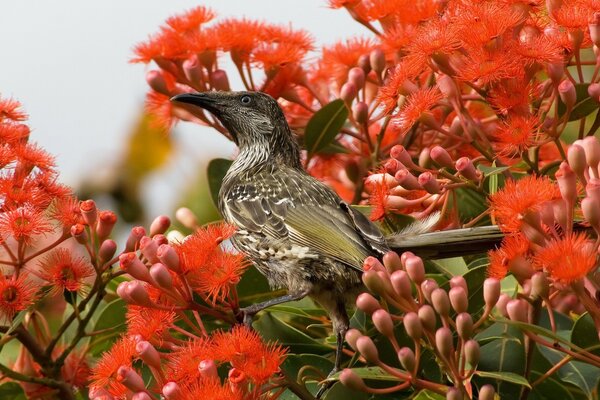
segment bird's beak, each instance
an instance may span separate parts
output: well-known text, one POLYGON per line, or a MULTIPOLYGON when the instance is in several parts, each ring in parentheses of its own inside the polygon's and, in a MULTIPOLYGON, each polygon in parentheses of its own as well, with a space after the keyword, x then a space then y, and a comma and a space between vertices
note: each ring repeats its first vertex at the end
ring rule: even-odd
POLYGON ((207 110, 213 113, 218 111, 218 103, 213 97, 206 93, 185 93, 174 96, 169 101, 176 102, 185 103, 197 106, 207 110))

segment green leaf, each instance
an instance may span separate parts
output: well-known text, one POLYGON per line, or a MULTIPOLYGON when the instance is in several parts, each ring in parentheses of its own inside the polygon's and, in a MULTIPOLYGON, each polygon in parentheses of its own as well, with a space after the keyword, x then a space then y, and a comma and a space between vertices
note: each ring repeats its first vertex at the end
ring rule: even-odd
POLYGON ((481 266, 470 270, 465 274, 463 276, 467 284, 468 292, 468 298, 469 302, 468 307, 468 312, 473 315, 478 314, 480 310, 484 307, 483 288, 483 284, 487 276, 487 266, 481 266))
POLYGON ((487 210, 487 199, 483 194, 467 188, 459 188, 454 190, 456 197, 456 201, 455 205, 458 210, 460 219, 462 221, 468 221, 478 216, 482 213, 487 210))
POLYGON ((0 399, 22 400, 26 400, 27 398, 22 388, 18 383, 14 382, 8 382, 0 385, 0 399))
POLYGON ((486 177, 497 175, 503 172, 508 169, 510 168, 507 166, 498 167, 494 165, 490 166, 479 164, 476 168, 483 172, 486 177))
POLYGON ((327 154, 349 154, 350 152, 349 150, 336 140, 333 140, 333 141, 323 148, 320 152, 320 153, 327 154))
POLYGON ((98 336, 101 340, 94 341, 90 351, 93 355, 97 356, 110 348, 120 333, 126 331, 126 304, 122 299, 118 298, 107 304, 98 315, 97 321, 94 326, 93 331, 99 331, 108 330, 98 336))
POLYGON ((462 275, 466 274, 469 270, 466 263, 462 257, 455 257, 453 258, 441 259, 432 261, 432 263, 438 271, 444 274, 450 278, 454 276, 462 275))
POLYGON ((496 380, 514 383, 519 385, 524 386, 531 388, 529 382, 521 375, 510 372, 504 372, 482 371, 476 371, 474 374, 483 378, 490 378, 496 380))
POLYGON ((219 204, 218 203, 218 199, 219 191, 221 187, 223 179, 225 176, 233 161, 226 159, 221 158, 217 158, 210 161, 207 168, 208 182, 212 199, 215 205, 219 204))
POLYGON ((587 312, 578 318, 573 326, 570 338, 571 342, 582 348, 587 350, 600 357, 600 343, 594 323, 591 317, 587 312))
POLYGON ((281 344, 290 347, 291 353, 302 353, 325 354, 333 351, 332 347, 327 346, 294 327, 282 320, 279 316, 269 312, 265 312, 256 319, 253 326, 261 335, 265 341, 276 341, 281 344))
MULTIPOLYGON (((589 83, 582 83, 578 84, 575 84, 576 94, 577 95, 575 104, 568 120, 573 121, 585 117, 590 114, 600 106, 600 104, 589 96, 588 91, 589 83)), ((566 112, 566 105, 560 99, 557 105, 559 117, 562 117, 566 112)))
MULTIPOLYGON (((383 381, 392 382, 400 382, 399 378, 388 374, 386 371, 379 367, 364 367, 360 368, 352 368, 353 372, 360 377, 365 380, 383 381)), ((333 380, 338 381, 341 371, 328 378, 329 381, 333 380)))
MULTIPOLYGON (((529 395, 528 400, 564 399, 565 400, 587 400, 590 398, 578 387, 562 380, 555 371, 555 373, 546 377, 541 381, 535 385, 529 395)), ((536 345, 533 349, 533 353, 530 377, 530 382, 535 382, 547 372, 553 366, 540 352, 536 345)))
POLYGON ((304 145, 309 154, 313 154, 321 151, 331 144, 343 126, 348 116, 348 110, 343 101, 338 99, 326 105, 314 114, 307 124, 304 134, 304 145))
POLYGON ((283 292, 279 293, 272 291, 265 277, 253 266, 250 266, 244 273, 239 283, 236 287, 240 303, 242 307, 276 297, 284 294, 283 292))
POLYGON ((442 400, 446 399, 446 397, 432 391, 428 390, 421 390, 411 399, 416 400, 442 400))

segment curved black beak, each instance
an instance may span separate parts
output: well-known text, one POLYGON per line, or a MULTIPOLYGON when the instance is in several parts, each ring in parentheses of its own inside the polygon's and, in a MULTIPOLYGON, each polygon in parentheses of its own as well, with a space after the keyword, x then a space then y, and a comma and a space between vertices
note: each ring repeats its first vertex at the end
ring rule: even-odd
POLYGON ((212 112, 218 111, 218 106, 217 102, 213 97, 206 93, 202 93, 185 93, 177 95, 171 98, 170 101, 184 103, 194 105, 202 108, 212 112))

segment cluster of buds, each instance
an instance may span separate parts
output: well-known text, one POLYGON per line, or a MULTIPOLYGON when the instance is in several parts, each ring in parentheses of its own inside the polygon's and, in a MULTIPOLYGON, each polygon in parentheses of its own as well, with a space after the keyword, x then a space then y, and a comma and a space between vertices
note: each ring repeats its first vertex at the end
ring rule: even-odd
MULTIPOLYGON (((356 390, 373 393, 389 393, 413 387, 430 390, 446 396, 450 399, 462 399, 470 390, 470 379, 476 371, 480 356, 480 346, 474 336, 487 321, 500 297, 500 281, 493 278, 486 279, 483 285, 483 293, 485 304, 483 311, 477 319, 473 319, 474 310, 469 310, 469 291, 466 280, 461 276, 450 278, 448 290, 439 286, 435 280, 426 277, 423 260, 408 251, 399 256, 392 251, 383 256, 383 264, 373 257, 367 258, 364 265, 363 282, 371 293, 362 293, 356 300, 357 308, 370 315, 375 329, 388 340, 395 350, 400 368, 388 364, 380 359, 377 348, 372 338, 355 329, 350 329, 345 336, 348 344, 370 364, 378 365, 385 373, 400 381, 397 385, 386 388, 371 388, 351 369, 345 369, 339 377, 343 384, 356 390), (448 376, 455 383, 452 387, 428 380, 422 373, 420 359, 425 350, 432 351, 448 376), (401 326, 412 343, 410 346, 400 346, 397 331, 401 326), (372 295, 378 295, 379 300, 372 295)), ((480 388, 479 398, 492 399, 494 394, 493 386, 480 388)))

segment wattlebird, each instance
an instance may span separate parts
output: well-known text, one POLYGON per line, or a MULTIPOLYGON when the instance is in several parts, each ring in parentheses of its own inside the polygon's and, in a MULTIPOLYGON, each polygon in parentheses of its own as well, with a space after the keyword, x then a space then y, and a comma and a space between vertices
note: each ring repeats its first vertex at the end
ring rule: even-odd
MULTIPOLYGON (((235 247, 250 258, 272 286, 286 288, 288 293, 284 296, 241 309, 240 319, 250 324, 253 316, 266 307, 303 298, 308 296, 321 305, 330 317, 337 341, 334 372, 340 369, 344 335, 350 325, 346 307, 353 304, 362 287, 361 280, 363 261, 369 256, 380 257, 390 250, 385 238, 373 223, 338 197, 334 191, 305 172, 301 163, 299 147, 276 100, 266 94, 258 92, 204 92, 181 94, 173 97, 172 101, 198 106, 212 113, 229 132, 239 148, 239 154, 225 176, 220 190, 218 206, 224 219, 238 228, 232 240, 235 247)), ((434 236, 423 249, 441 256, 435 244, 440 238, 434 236)), ((400 247, 405 246, 419 248, 417 244, 398 237, 392 240, 400 247)), ((457 235, 456 242, 468 243, 469 230, 457 235)))

